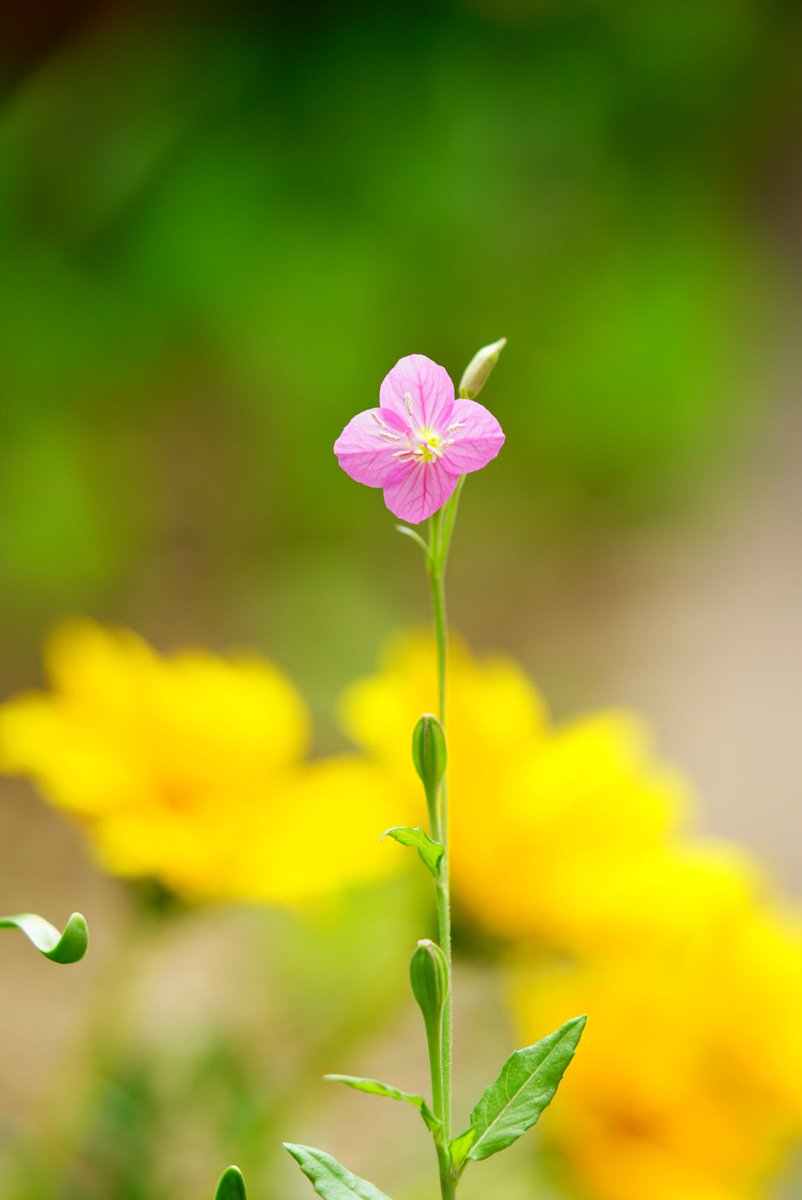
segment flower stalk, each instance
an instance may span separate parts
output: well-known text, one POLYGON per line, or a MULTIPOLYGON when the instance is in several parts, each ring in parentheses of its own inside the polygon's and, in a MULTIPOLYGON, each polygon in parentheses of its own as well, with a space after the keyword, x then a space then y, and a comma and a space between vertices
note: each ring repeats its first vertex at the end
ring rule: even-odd
MULTIPOLYGON (((425 938, 418 943, 410 965, 410 983, 423 1015, 430 1063, 432 1101, 377 1080, 338 1075, 328 1077, 358 1090, 413 1104, 435 1141, 442 1200, 454 1200, 457 1184, 469 1161, 480 1161, 507 1147, 535 1123, 552 1098, 580 1038, 586 1018, 575 1018, 540 1042, 513 1053, 472 1110, 468 1129, 452 1138, 453 1052, 453 999, 446 718, 448 647, 445 574, 464 476, 486 465, 500 450, 505 437, 496 418, 472 398, 482 389, 504 345, 503 339, 475 355, 463 378, 458 399, 446 371, 420 354, 399 361, 380 386, 380 407, 353 417, 334 445, 342 469, 362 484, 383 488, 387 507, 403 521, 416 525, 429 518, 429 542, 407 524, 395 527, 423 550, 431 587, 436 649, 438 719, 426 713, 418 721, 412 734, 412 759, 425 791, 431 834, 419 827, 392 826, 385 835, 416 850, 435 883, 439 944, 425 938)), ((388 1200, 386 1195, 322 1151, 293 1143, 284 1143, 323 1200, 341 1200, 346 1194, 360 1200, 388 1200)))
MULTIPOLYGON (((447 765, 440 781, 437 803, 431 807, 432 824, 431 835, 444 849, 435 885, 439 943, 444 953, 447 972, 448 986, 442 1021, 442 1034, 439 1049, 439 1062, 430 1061, 433 1084, 436 1077, 441 1088, 442 1102, 441 1111, 435 1113, 442 1125, 442 1145, 437 1145, 442 1200, 449 1200, 454 1195, 456 1184, 448 1148, 452 1133, 453 1062, 453 983, 448 822, 447 765)), ((437 663, 438 715, 442 729, 446 728, 448 637, 445 578, 448 555, 461 493, 464 482, 464 475, 445 507, 430 520, 430 537, 427 564, 431 588, 437 663)), ((430 1060, 434 1049, 430 1046, 430 1060)))

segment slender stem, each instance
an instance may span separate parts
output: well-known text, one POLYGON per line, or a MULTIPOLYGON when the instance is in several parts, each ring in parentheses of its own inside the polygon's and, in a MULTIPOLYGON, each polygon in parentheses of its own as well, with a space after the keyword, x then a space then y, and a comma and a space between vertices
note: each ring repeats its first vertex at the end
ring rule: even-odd
POLYGON ((447 648, 447 621, 445 600, 444 577, 442 567, 436 565, 431 574, 432 597, 434 617, 437 664, 438 698, 438 718, 445 729, 446 692, 447 648))
MULTIPOLYGON (((456 1184, 447 1147, 451 1139, 453 1075, 453 987, 448 820, 448 796, 446 778, 441 783, 437 819, 431 831, 444 848, 436 890, 439 943, 445 954, 448 966, 448 994, 443 1014, 439 1069, 432 1063, 433 1098, 435 1110, 442 1123, 442 1142, 437 1148, 442 1200, 453 1200, 456 1184), (441 1102, 438 1109, 435 1093, 435 1077, 441 1102)), ((445 593, 445 570, 463 479, 460 480, 452 498, 431 523, 429 564, 435 632, 438 690, 438 715, 445 729, 448 632, 445 593)), ((430 1058, 436 1048, 430 1046, 430 1058)))
MULTIPOLYGON (((443 1092, 443 1100, 441 1117, 443 1124, 443 1136, 447 1144, 451 1138, 452 1110, 453 1054, 453 981, 450 895, 448 871, 448 853, 446 849, 441 862, 441 876, 436 891, 439 943, 445 954, 448 966, 448 977, 449 987, 443 1014, 441 1049, 443 1092)), ((447 845, 447 834, 441 821, 441 835, 444 845, 447 845)))
POLYGON ((437 1026, 427 1031, 427 1041, 431 1073, 433 1113, 442 1119, 444 1097, 443 1092, 442 1031, 442 1021, 438 1021, 437 1026))
POLYGON ((451 1162, 447 1147, 443 1145, 437 1145, 437 1152, 441 1193, 442 1200, 453 1200, 456 1192, 456 1186, 457 1182, 452 1171, 451 1162))
POLYGON ((460 499, 466 476, 461 476, 458 481, 457 486, 451 498, 442 512, 443 519, 441 552, 442 556, 442 572, 445 574, 449 550, 460 499))

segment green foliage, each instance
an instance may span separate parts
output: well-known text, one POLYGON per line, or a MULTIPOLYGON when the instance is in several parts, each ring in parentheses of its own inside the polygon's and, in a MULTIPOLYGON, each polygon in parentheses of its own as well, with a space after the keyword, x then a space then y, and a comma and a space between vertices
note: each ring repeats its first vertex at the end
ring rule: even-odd
POLYGON ((488 1087, 471 1113, 470 1128, 451 1143, 452 1158, 456 1161, 485 1159, 509 1146, 535 1124, 554 1096, 564 1073, 573 1057, 586 1023, 586 1017, 582 1016, 569 1021, 534 1045, 515 1051, 506 1062, 498 1078, 488 1087))
POLYGON ((215 1200, 246 1200, 246 1190, 243 1177, 239 1169, 232 1165, 225 1170, 218 1183, 215 1195, 215 1200))
POLYGON ((79 913, 73 913, 61 933, 49 922, 37 914, 29 913, 22 913, 0 917, 0 928, 16 928, 25 934, 32 943, 44 956, 57 963, 66 964, 77 962, 85 955, 88 945, 88 928, 84 917, 79 913))
POLYGON ((422 827, 398 826, 387 830, 382 836, 392 838, 402 845, 415 848, 421 859, 433 876, 437 879, 444 850, 442 843, 435 841, 422 827))
POLYGON ((353 1174, 333 1158, 324 1152, 311 1147, 289 1143, 284 1143, 286 1149, 298 1163, 301 1169, 309 1179, 317 1193, 326 1200, 390 1200, 386 1195, 369 1182, 353 1174))
POLYGON ((328 1074, 323 1077, 328 1081, 338 1082, 359 1091, 369 1094, 406 1102, 418 1109, 426 1125, 432 1132, 436 1132, 440 1126, 437 1120, 423 1097, 394 1087, 373 1079, 337 1074, 328 1074))

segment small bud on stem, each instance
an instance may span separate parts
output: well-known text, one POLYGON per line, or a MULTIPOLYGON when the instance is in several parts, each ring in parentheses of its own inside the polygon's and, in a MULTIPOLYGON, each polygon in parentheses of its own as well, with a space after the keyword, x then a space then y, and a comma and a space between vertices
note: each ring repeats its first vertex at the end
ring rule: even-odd
POLYGON ((478 396, 488 379, 495 366, 506 343, 506 337, 501 339, 482 348, 476 353, 465 370, 460 381, 458 392, 460 398, 473 400, 478 396))
POLYGON ((436 839, 439 829, 438 795, 441 782, 445 773, 447 762, 447 749, 444 729, 439 721, 433 714, 424 714, 416 724, 412 737, 412 757, 416 771, 424 786, 431 829, 436 839))
POLYGON ((423 939, 418 942, 410 962, 410 979, 413 993, 421 1009, 428 1035, 439 1029, 449 989, 449 973, 445 954, 437 944, 429 939, 423 939))

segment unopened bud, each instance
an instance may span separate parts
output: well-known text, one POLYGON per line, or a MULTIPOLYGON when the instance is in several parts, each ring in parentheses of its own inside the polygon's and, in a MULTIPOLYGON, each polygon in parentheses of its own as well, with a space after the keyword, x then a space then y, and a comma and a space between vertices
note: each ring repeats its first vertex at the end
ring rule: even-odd
POLYGON ((445 733, 439 720, 433 714, 424 714, 416 724, 412 737, 412 756, 415 769, 423 784, 428 798, 436 795, 446 769, 447 761, 447 753, 445 733))
POLYGON ((434 1031, 441 1020, 449 989, 449 972, 445 954, 436 943, 427 938, 419 941, 410 961, 410 978, 413 993, 422 1012, 427 1031, 434 1031))
POLYGON ((475 399, 481 391, 494 368, 506 343, 506 338, 502 338, 482 348, 475 354, 465 370, 460 381, 458 393, 460 398, 475 399))

